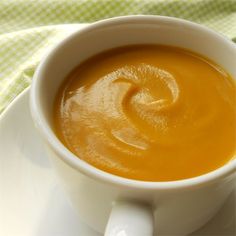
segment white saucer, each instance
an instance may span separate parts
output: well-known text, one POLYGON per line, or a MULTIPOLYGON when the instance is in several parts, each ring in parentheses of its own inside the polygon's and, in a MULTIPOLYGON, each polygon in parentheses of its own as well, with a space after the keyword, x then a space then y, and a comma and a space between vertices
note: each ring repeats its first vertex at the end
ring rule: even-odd
MULTIPOLYGON (((29 91, 25 90, 0 117, 0 235, 5 236, 101 236, 81 221, 70 206, 58 183, 44 150, 41 139, 35 131, 30 115, 28 104, 28 97, 29 91)), ((191 235, 200 236, 236 236, 236 189, 230 196, 223 207, 215 217, 201 229, 191 235)))

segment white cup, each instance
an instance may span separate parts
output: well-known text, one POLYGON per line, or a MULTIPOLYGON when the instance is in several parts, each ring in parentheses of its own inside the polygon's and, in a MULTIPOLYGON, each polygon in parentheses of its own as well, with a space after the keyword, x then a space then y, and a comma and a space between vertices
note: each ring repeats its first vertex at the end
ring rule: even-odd
POLYGON ((56 136, 52 117, 54 99, 59 87, 69 72, 84 60, 102 51, 119 46, 134 44, 163 44, 186 48, 205 56, 213 60, 236 78, 236 46, 229 40, 208 28, 180 19, 158 16, 128 16, 104 20, 90 25, 68 37, 56 46, 42 61, 35 74, 31 88, 30 104, 33 118, 48 147, 49 155, 74 208, 85 222, 96 230, 103 233, 107 236, 140 236, 163 235, 185 235, 191 233, 204 224, 216 213, 232 190, 235 182, 236 163, 235 159, 216 170, 198 177, 178 181, 164 182, 149 182, 132 180, 120 177, 107 173, 92 166, 77 157, 66 148, 56 136))

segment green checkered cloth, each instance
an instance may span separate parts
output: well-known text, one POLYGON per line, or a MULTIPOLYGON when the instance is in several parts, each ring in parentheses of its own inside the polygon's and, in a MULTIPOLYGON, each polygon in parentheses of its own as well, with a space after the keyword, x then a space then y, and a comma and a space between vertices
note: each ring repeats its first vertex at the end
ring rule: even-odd
POLYGON ((0 0, 0 112, 2 112, 19 93, 29 86, 36 67, 44 54, 48 52, 51 47, 78 28, 78 23, 87 23, 106 18, 123 15, 138 14, 164 15, 182 18, 197 22, 205 25, 217 31, 222 33, 236 42, 236 0, 0 0))

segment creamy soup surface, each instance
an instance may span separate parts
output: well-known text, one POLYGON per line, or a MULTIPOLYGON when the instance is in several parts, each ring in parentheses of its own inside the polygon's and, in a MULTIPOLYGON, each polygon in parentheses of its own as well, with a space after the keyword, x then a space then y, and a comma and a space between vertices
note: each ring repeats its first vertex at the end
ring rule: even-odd
POLYGON ((171 181, 195 177, 217 169, 234 158, 236 147, 236 88, 235 83, 228 73, 222 68, 206 58, 184 49, 167 46, 155 45, 139 45, 113 49, 95 56, 82 63, 69 74, 59 91, 55 103, 55 129, 59 138, 69 150, 88 163, 106 172, 126 178, 147 181, 171 181))

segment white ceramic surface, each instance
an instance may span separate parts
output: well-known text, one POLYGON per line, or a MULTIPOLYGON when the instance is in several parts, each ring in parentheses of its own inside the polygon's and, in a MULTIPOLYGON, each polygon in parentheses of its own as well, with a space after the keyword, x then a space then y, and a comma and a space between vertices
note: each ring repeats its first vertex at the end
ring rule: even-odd
POLYGON ((199 228, 215 215, 233 189, 236 175, 236 163, 235 159, 216 170, 198 177, 179 181, 161 182, 145 182, 122 178, 99 170, 78 158, 67 149, 58 139, 53 131, 52 106, 56 92, 67 74, 79 63, 92 55, 110 48, 130 44, 148 44, 155 43, 183 47, 199 53, 211 59, 222 66, 236 79, 236 72, 235 64, 236 56, 236 45, 222 36, 205 27, 189 22, 175 18, 152 16, 131 16, 109 19, 95 23, 77 32, 61 42, 40 64, 35 74, 31 89, 31 109, 34 120, 46 143, 55 168, 67 193, 74 207, 83 219, 92 227, 100 232, 104 232, 110 215, 113 220, 109 220, 106 236, 120 235, 135 236, 152 235, 153 227, 152 217, 143 217, 143 222, 137 217, 135 222, 133 216, 137 211, 145 215, 147 210, 144 205, 149 204, 149 215, 154 215, 155 235, 188 234, 199 228), (122 210, 117 208, 117 202, 126 201, 126 208, 122 205, 122 210), (136 202, 136 207, 132 206, 136 202), (141 202, 146 204, 137 204, 141 202), (124 220, 120 220, 123 216, 124 220))
MULTIPOLYGON (((33 126, 28 106, 28 90, 19 96, 0 118, 0 236, 102 236, 86 226, 80 219, 69 204, 57 181, 42 144, 41 139, 36 132, 33 126)), ((236 235, 236 191, 235 189, 216 216, 206 225, 198 231, 192 234, 192 236, 232 236, 236 235)))

